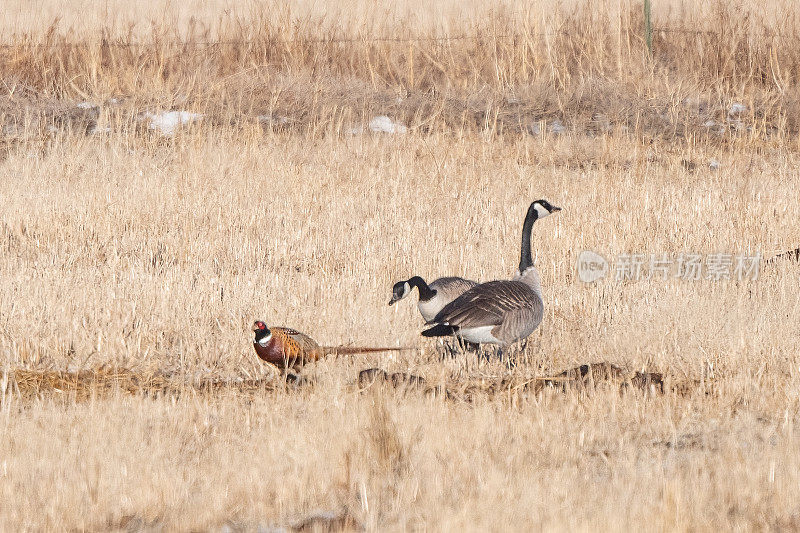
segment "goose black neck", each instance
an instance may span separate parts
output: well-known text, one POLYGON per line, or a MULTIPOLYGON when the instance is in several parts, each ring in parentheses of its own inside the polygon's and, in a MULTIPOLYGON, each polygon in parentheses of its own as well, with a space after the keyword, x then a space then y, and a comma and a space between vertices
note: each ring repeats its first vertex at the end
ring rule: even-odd
POLYGON ((415 287, 419 290, 419 300, 423 301, 427 301, 431 299, 436 295, 436 291, 430 288, 423 278, 418 276, 414 276, 407 281, 412 288, 415 287))
POLYGON ((538 216, 537 212, 533 204, 529 208, 523 225, 521 249, 521 253, 519 267, 519 272, 522 273, 527 269, 533 265, 531 246, 531 235, 533 224, 537 220, 538 216))

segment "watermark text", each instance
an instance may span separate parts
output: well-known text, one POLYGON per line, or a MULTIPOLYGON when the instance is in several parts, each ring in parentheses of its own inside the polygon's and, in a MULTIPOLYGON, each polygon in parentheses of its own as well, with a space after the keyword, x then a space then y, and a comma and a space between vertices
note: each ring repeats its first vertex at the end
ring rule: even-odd
POLYGON ((755 280, 758 278, 761 254, 727 253, 713 253, 707 254, 689 253, 669 254, 665 253, 637 254, 619 254, 610 262, 600 254, 589 250, 580 252, 577 265, 578 276, 581 281, 590 283, 609 276, 615 281, 643 281, 677 279, 687 281, 755 280))

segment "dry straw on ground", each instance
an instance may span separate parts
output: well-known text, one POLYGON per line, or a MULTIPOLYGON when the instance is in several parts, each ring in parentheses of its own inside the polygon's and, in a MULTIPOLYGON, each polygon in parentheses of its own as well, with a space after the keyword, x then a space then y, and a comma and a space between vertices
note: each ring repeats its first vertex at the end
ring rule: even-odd
POLYGON ((39 12, 62 17, 50 27, 14 0, 0 15, 0 121, 0 529, 200 530, 269 528, 398 530, 619 529, 795 529, 800 527, 798 265, 790 256, 764 265, 756 281, 604 280, 587 286, 576 278, 577 253, 587 248, 610 258, 626 253, 757 253, 770 257, 800 246, 796 91, 800 52, 794 3, 658 3, 654 22, 687 32, 656 32, 652 60, 642 50, 640 4, 623 2, 505 4, 343 3, 336 17, 299 2, 286 7, 199 2, 184 9, 170 2, 38 2, 39 12), (456 356, 419 336, 421 321, 411 301, 387 307, 392 282, 411 276, 461 275, 481 280, 510 276, 517 264, 520 224, 529 202, 543 196, 565 210, 535 225, 534 248, 546 293, 546 316, 512 366, 473 353, 456 356), (325 345, 412 345, 420 351, 333 358, 307 367, 304 382, 284 384, 252 354, 250 325, 255 318, 300 329, 325 345), (142 112, 182 109, 206 115, 202 121, 169 137, 147 129, 142 112), (410 126, 406 135, 348 134, 379 113, 410 126), (556 119, 567 128, 560 136, 550 130, 556 119), (367 36, 415 38, 376 41, 367 36))

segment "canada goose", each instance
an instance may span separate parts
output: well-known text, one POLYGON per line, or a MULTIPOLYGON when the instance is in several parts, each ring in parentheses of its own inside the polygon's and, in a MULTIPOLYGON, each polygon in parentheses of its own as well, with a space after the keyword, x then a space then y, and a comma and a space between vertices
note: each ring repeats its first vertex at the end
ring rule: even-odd
POLYGON ((544 310, 539 275, 533 263, 531 252, 531 233, 534 222, 562 209, 542 199, 531 203, 523 224, 520 262, 518 272, 512 280, 492 281, 477 285, 444 307, 428 324, 434 326, 422 332, 422 336, 431 337, 456 334, 468 342, 497 344, 505 346, 529 336, 541 322, 544 310))
POLYGON ((398 347, 353 347, 349 346, 333 347, 323 347, 308 336, 291 328, 281 327, 274 327, 268 328, 262 320, 256 320, 253 325, 254 336, 253 345, 256 353, 259 358, 282 369, 291 368, 298 370, 307 363, 314 362, 327 355, 345 355, 389 351, 398 351, 406 349, 398 347))
POLYGON ((457 277, 441 277, 428 284, 420 276, 415 276, 407 280, 395 283, 392 290, 393 293, 389 305, 393 304, 409 295, 416 286, 419 294, 418 309, 423 318, 427 322, 433 319, 441 310, 445 306, 473 287, 477 285, 477 282, 457 277))

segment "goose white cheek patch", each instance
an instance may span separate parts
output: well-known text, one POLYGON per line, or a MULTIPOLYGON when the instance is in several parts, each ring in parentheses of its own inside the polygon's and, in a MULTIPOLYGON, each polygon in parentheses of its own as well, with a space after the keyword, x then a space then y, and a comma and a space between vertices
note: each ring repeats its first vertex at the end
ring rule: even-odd
POLYGON ((541 205, 536 203, 534 208, 537 214, 537 217, 541 219, 551 214, 550 212, 541 205))

